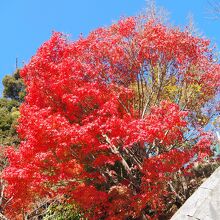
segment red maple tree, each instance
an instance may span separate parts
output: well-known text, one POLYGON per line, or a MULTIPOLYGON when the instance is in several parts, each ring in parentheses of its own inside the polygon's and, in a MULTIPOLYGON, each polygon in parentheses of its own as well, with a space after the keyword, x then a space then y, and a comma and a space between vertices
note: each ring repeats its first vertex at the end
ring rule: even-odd
POLYGON ((65 195, 65 199, 78 205, 89 219, 114 219, 157 218, 163 210, 165 198, 171 194, 180 197, 175 190, 175 182, 178 176, 185 176, 195 162, 202 162, 204 158, 210 155, 211 137, 206 133, 202 132, 201 128, 208 123, 214 111, 215 97, 219 88, 220 77, 219 66, 214 60, 212 51, 207 40, 193 36, 189 32, 166 26, 156 20, 146 20, 135 17, 123 18, 108 28, 97 29, 86 37, 71 43, 63 34, 54 33, 51 38, 38 49, 37 53, 22 70, 21 74, 27 87, 27 95, 20 109, 21 114, 18 130, 22 141, 18 150, 11 148, 7 150, 9 165, 3 172, 3 178, 7 181, 6 196, 11 199, 7 207, 8 216, 16 216, 31 209, 33 202, 42 197, 54 197, 58 195, 65 195))

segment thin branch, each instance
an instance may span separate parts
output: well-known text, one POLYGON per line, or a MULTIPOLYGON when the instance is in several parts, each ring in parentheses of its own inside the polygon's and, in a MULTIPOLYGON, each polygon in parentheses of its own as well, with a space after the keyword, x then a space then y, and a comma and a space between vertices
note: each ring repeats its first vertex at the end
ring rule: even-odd
POLYGON ((128 164, 121 153, 119 151, 116 146, 112 144, 108 136, 107 135, 103 135, 103 136, 108 144, 109 144, 110 148, 112 152, 113 153, 120 156, 122 159, 122 164, 129 175, 131 172, 131 170, 128 164))

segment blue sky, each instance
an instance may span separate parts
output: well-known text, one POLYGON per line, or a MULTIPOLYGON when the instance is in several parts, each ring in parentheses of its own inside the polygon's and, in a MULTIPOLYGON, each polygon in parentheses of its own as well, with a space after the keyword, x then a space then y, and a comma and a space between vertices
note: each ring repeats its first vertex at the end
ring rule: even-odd
MULTIPOLYGON (((107 26, 116 21, 122 16, 127 16, 136 15, 144 10, 146 6, 146 1, 144 0, 83 0, 2 0, 0 3, 0 23, 1 27, 0 44, 0 81, 5 74, 12 73, 15 69, 16 58, 18 58, 18 63, 20 67, 23 63, 27 63, 29 59, 33 56, 40 45, 50 37, 52 31, 58 31, 70 34, 71 39, 76 39, 81 33, 85 36, 92 30, 101 26, 107 26)), ((215 43, 220 46, 220 20, 213 20, 206 18, 209 16, 207 12, 209 7, 208 0, 156 0, 157 5, 164 7, 169 11, 170 22, 173 24, 183 26, 186 24, 186 18, 189 13, 193 14, 196 25, 201 33, 215 43)), ((0 83, 0 91, 2 91, 2 86, 0 83)))

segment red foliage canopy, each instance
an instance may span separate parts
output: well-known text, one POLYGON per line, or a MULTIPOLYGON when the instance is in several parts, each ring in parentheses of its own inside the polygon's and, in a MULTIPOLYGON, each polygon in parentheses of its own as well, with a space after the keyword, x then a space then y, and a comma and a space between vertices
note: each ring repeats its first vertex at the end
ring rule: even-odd
POLYGON ((61 33, 54 33, 50 40, 43 44, 32 58, 29 64, 24 67, 21 73, 27 87, 27 96, 20 110, 21 114, 18 131, 23 141, 17 151, 9 147, 7 154, 9 165, 4 171, 3 175, 8 184, 6 191, 6 195, 13 198, 8 206, 8 215, 18 216, 21 211, 27 212, 31 207, 32 203, 40 197, 53 197, 60 194, 65 195, 69 202, 76 202, 84 211, 90 219, 116 219, 135 218, 145 215, 157 216, 163 208, 163 198, 173 191, 168 186, 177 173, 184 172, 196 161, 200 161, 206 156, 210 154, 210 146, 211 142, 209 136, 203 135, 198 139, 187 139, 186 134, 193 128, 197 130, 199 124, 197 120, 202 108, 207 107, 207 103, 215 96, 219 87, 219 65, 214 62, 208 41, 191 35, 188 31, 181 31, 176 28, 169 28, 156 21, 142 21, 138 18, 131 17, 122 20, 108 28, 101 28, 93 32, 86 38, 81 38, 75 42, 69 42, 61 33), (171 87, 175 90, 175 94, 169 91, 171 87))

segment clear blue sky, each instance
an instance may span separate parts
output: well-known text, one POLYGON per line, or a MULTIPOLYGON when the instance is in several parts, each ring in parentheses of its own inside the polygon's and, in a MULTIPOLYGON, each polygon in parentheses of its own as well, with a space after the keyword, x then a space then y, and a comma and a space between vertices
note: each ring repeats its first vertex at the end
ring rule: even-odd
MULTIPOLYGON (((146 4, 145 0, 77 0, 2 0, 0 3, 0 25, 1 29, 0 42, 0 81, 5 74, 11 73, 15 70, 16 56, 20 67, 23 62, 27 63, 31 56, 35 54, 37 48, 50 37, 52 31, 58 31, 70 34, 72 39, 76 39, 81 32, 85 36, 92 30, 101 26, 107 26, 118 19, 122 16, 136 15, 145 9, 146 4)), ((207 19, 208 0, 157 0, 157 5, 162 6, 168 10, 170 14, 170 22, 174 24, 183 26, 186 22, 186 18, 189 13, 193 14, 197 26, 202 33, 220 46, 220 19, 215 21, 207 19)), ((2 90, 2 86, 0 83, 0 93, 2 90)))

